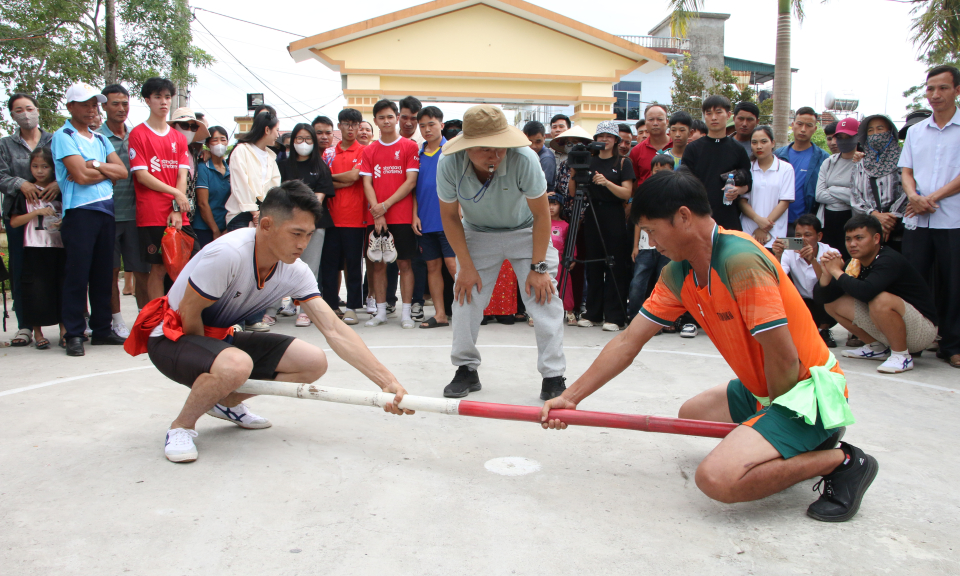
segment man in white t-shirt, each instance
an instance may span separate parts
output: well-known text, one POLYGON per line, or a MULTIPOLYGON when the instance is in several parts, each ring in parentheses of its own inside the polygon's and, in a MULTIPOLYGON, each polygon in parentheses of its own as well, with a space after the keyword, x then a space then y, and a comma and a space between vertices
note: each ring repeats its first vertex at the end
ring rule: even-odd
POLYGON ((797 218, 795 225, 795 234, 805 242, 802 250, 788 250, 783 240, 776 240, 770 249, 778 258, 784 271, 791 279, 810 311, 824 341, 828 347, 835 348, 837 344, 830 332, 830 328, 836 325, 836 320, 827 313, 822 302, 817 302, 814 298, 814 289, 822 272, 819 260, 822 255, 828 252, 840 253, 822 241, 822 227, 820 221, 813 214, 805 214, 797 218))
POLYGON ((261 206, 258 228, 236 230, 207 245, 181 272, 167 296, 153 301, 142 311, 124 349, 133 356, 148 352, 153 363, 163 375, 192 389, 182 409, 166 434, 165 455, 172 462, 190 462, 197 459, 195 422, 205 413, 235 423, 244 429, 270 428, 271 422, 254 414, 242 403, 252 395, 234 393, 249 378, 309 383, 321 378, 328 366, 323 350, 287 335, 251 332, 233 333, 233 325, 285 295, 293 295, 336 353, 384 390, 397 396, 384 410, 395 414, 412 413, 396 408, 406 392, 391 372, 378 361, 352 329, 340 321, 320 295, 316 279, 300 257, 309 242, 322 209, 311 189, 296 179, 269 190, 261 206))

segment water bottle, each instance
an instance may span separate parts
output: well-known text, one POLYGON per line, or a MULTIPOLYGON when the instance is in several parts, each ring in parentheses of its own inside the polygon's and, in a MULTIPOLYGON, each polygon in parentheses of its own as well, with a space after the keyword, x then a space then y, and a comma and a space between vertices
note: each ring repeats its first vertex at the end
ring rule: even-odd
POLYGON ((723 203, 728 206, 733 204, 733 200, 727 199, 726 193, 736 187, 735 183, 734 174, 730 173, 727 178, 726 184, 723 189, 724 193, 723 203))

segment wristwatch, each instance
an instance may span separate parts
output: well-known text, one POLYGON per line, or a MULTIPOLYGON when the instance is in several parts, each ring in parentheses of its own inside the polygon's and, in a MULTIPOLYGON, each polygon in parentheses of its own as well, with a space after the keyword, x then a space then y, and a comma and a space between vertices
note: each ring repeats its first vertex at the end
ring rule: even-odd
POLYGON ((101 164, 99 161, 93 159, 92 166, 94 169, 99 171, 101 164))
POLYGON ((531 271, 536 272, 540 274, 544 274, 548 272, 547 263, 544 261, 543 261, 530 265, 531 271))

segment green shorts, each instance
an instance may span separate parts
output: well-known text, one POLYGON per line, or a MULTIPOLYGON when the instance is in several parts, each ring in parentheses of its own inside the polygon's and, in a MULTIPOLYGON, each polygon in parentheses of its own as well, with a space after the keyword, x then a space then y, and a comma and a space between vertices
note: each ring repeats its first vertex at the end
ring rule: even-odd
POLYGON ((761 434, 781 455, 785 459, 811 451, 824 442, 834 431, 824 429, 821 418, 813 425, 807 424, 803 417, 784 407, 774 404, 765 408, 761 406, 754 395, 738 379, 734 379, 728 384, 727 391, 728 406, 733 421, 752 428, 761 434))

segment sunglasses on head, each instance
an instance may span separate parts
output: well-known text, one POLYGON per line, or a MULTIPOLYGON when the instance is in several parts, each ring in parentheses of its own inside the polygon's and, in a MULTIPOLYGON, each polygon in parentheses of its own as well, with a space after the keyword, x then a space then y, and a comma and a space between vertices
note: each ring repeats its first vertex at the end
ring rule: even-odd
POLYGON ((199 129, 199 124, 194 122, 193 123, 189 122, 176 122, 176 126, 182 129, 191 131, 196 133, 199 129))

